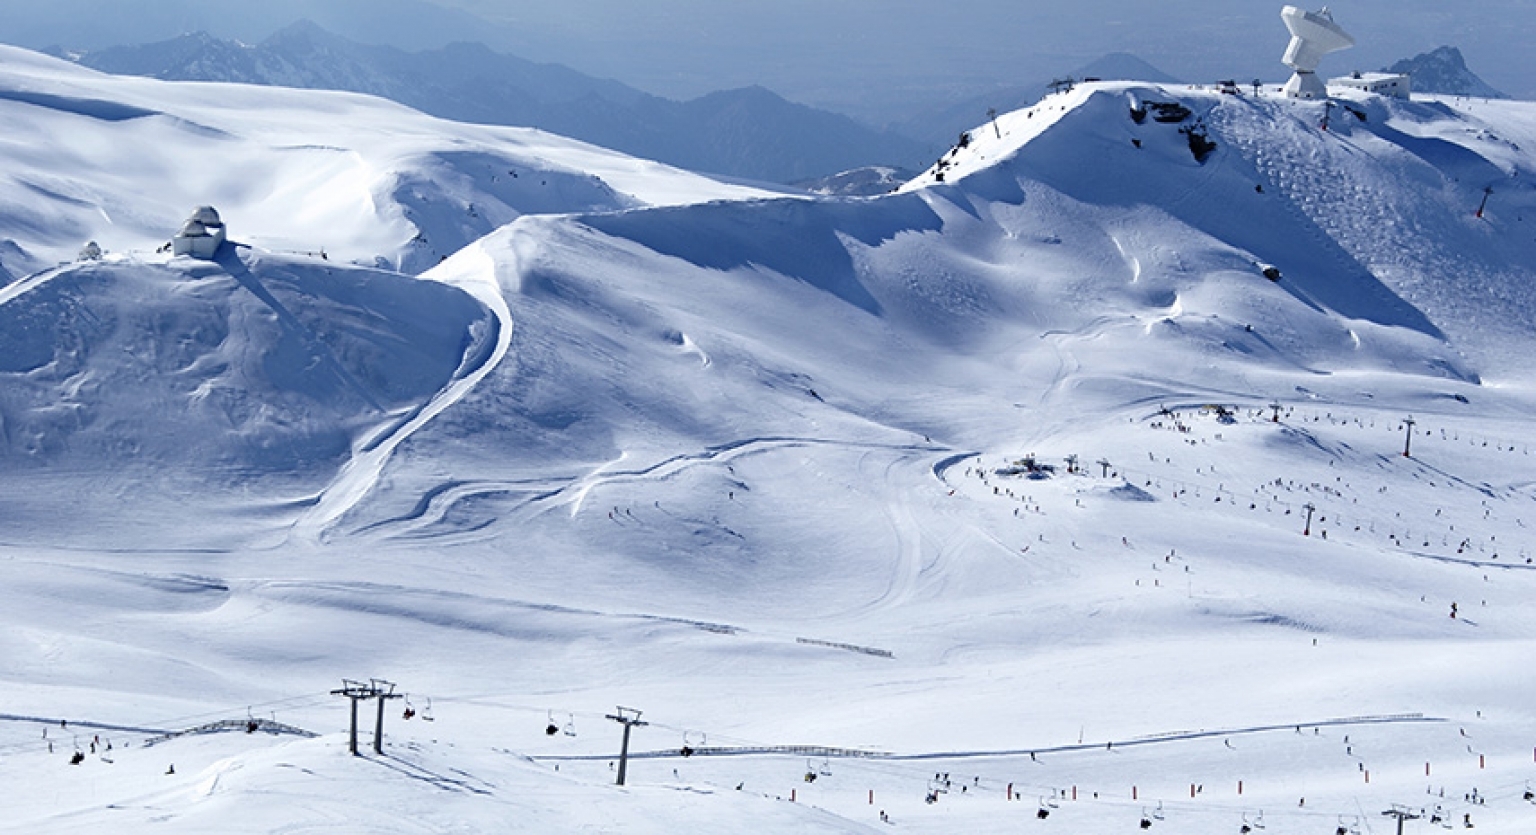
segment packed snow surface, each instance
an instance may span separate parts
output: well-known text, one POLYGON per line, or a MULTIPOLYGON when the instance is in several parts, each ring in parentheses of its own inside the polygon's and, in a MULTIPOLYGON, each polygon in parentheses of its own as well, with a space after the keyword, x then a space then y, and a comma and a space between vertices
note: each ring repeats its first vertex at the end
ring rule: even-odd
POLYGON ((9 50, 0 71, 0 107, 23 126, 3 144, 4 235, 41 260, 90 233, 110 257, 22 274, 0 291, 0 619, 0 772, 10 789, 0 832, 469 832, 1395 832, 1392 808, 1417 816, 1404 831, 1531 832, 1536 769, 1533 422, 1536 106, 1513 102, 1353 98, 1324 103, 1127 83, 1087 85, 977 127, 943 162, 894 194, 863 200, 774 199, 535 134, 446 124, 360 97, 110 79, 9 50), (593 199, 508 207, 482 238, 453 202, 399 196, 496 185, 451 160, 527 159, 533 146, 593 199), (223 209, 236 239, 212 263, 153 254, 153 229, 208 201, 223 209), (187 173, 172 162, 242 154, 250 162, 320 134, 349 150, 187 173), (360 757, 349 755, 344 677, 393 691, 358 704, 360 757), (419 232, 456 249, 417 278, 402 247, 419 232), (95 147, 64 154, 46 119, 88 122, 95 147), (623 789, 616 783, 620 706, 640 709, 623 789), (120 243, 83 222, 106 207, 141 218, 120 243), (329 259, 293 242, 320 228, 329 259))

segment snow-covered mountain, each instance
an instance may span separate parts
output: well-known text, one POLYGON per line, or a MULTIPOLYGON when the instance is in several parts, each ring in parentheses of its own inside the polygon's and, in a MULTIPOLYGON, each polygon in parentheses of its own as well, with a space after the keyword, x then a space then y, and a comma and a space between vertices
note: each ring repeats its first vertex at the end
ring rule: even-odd
POLYGON ((721 91, 683 103, 656 97, 614 81, 592 78, 560 65, 539 64, 495 52, 478 43, 460 43, 419 53, 361 44, 342 38, 306 21, 285 28, 255 46, 222 40, 200 33, 151 44, 118 47, 72 56, 83 64, 107 72, 173 80, 218 81, 352 91, 385 97, 438 116, 468 122, 533 127, 692 170, 773 182, 787 183, 872 164, 915 166, 926 155, 917 141, 863 127, 847 117, 792 103, 760 87, 721 91))
POLYGON ((72 258, 89 238, 114 251, 155 249, 168 239, 191 206, 212 203, 225 213, 237 239, 273 250, 318 254, 417 273, 521 214, 626 208, 658 202, 765 194, 759 190, 724 183, 534 130, 451 124, 369 96, 228 85, 173 85, 146 79, 108 76, 25 51, 0 48, 0 102, 10 139, 0 153, 0 260, 14 276, 72 258))
MULTIPOLYGON (((0 221, 24 247, 45 206, 101 207, 79 165, 112 146, 127 159, 185 158, 237 144, 260 166, 264 199, 314 193, 316 157, 288 167, 261 163, 275 137, 313 132, 367 160, 414 160, 358 138, 369 132, 516 156, 537 139, 545 164, 599 175, 627 200, 522 213, 414 278, 339 264, 334 252, 375 247, 374 214, 340 225, 330 261, 229 246, 213 263, 136 251, 34 274, 0 292, 6 364, 0 374, 3 426, 0 772, 16 790, 0 831, 288 832, 320 827, 481 831, 1017 832, 1383 831, 1388 809, 1501 834, 1526 831, 1536 717, 1527 700, 1536 627, 1531 464, 1536 250, 1536 110, 1531 103, 1347 97, 1328 105, 1135 82, 1090 83, 973 127, 960 147, 895 194, 861 199, 776 198, 632 163, 542 135, 441 123, 355 96, 112 79, 6 52, 4 115, 62 120, 96 151, 62 149, 41 129, 13 134, 4 171, 51 187, 11 186, 0 221), (398 699, 363 701, 363 757, 347 756, 348 698, 373 675, 398 699), (641 709, 623 790, 617 779, 618 705, 641 709), (166 113, 115 120, 59 115, 64 96, 98 114, 166 113), (206 146, 179 118, 231 136, 206 146), (379 755, 366 748, 377 716, 388 729, 379 755), (315 116, 345 107, 346 131, 315 116)), ((246 243, 277 239, 288 214, 226 189, 213 196, 246 243)), ((154 196, 167 167, 97 164, 154 196)), ((500 170, 461 168, 459 189, 486 190, 500 170)), ((458 213, 425 200, 412 216, 428 227, 458 213)))
POLYGON ((1395 73, 1409 73, 1412 77, 1413 89, 1418 92, 1490 98, 1508 98, 1504 94, 1489 85, 1469 69, 1459 49, 1449 46, 1443 46, 1429 52, 1396 62, 1384 71, 1395 73))

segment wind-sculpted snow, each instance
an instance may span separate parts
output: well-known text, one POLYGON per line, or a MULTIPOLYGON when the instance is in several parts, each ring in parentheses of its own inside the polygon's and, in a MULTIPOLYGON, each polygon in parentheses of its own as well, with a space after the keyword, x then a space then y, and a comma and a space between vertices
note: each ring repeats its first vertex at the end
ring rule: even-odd
MULTIPOLYGON (((1532 339, 1531 316, 1508 313, 1536 309, 1536 293, 1526 278, 1536 262, 1536 196, 1526 180, 1535 172, 1527 149, 1535 139, 1531 104, 1438 100, 1405 102, 1364 95, 1328 103, 1290 101, 1270 92, 1255 98, 1124 83, 1086 85, 972 130, 969 141, 908 187, 933 184, 939 177, 974 196, 1035 181, 1068 198, 1078 209, 1109 210, 1120 219, 1102 225, 1122 228, 1127 218, 1159 216, 1220 244, 1248 263, 1278 266, 1282 288, 1299 302, 1351 320, 1443 338, 1504 374, 1524 367, 1508 344, 1532 339), (1211 155, 1200 161, 1191 151, 1191 130, 1215 143, 1211 155), (1183 110, 1165 121, 1144 114, 1160 102, 1183 110), (1490 212, 1476 214, 1486 189, 1491 191, 1490 212)), ((1445 373, 1472 374, 1455 355, 1431 361, 1445 373)))
POLYGON ((264 255, 226 245, 217 263, 187 261, 85 263, 42 274, 6 289, 0 297, 0 458, 13 476, 5 487, 13 505, 12 536, 47 536, 32 523, 79 498, 26 489, 28 479, 51 480, 69 474, 100 473, 80 487, 85 494, 113 497, 74 511, 81 519, 115 518, 136 505, 180 501, 187 491, 216 488, 258 498, 300 497, 322 488, 364 433, 408 414, 449 383, 490 313, 467 294, 438 283, 417 281, 395 274, 264 255))
POLYGON ((313 254, 418 273, 506 222, 528 213, 606 210, 764 194, 529 129, 476 126, 444 122, 389 102, 355 94, 166 82, 104 75, 18 49, 0 46, 0 115, 8 140, 0 149, 0 241, 11 240, 28 254, 27 272, 74 256, 92 238, 109 251, 149 252, 170 238, 190 207, 211 203, 220 209, 235 238, 273 250, 313 254))
POLYGON ((877 207, 861 202, 785 200, 673 209, 657 213, 631 213, 587 216, 583 223, 615 237, 630 239, 657 252, 682 259, 696 266, 721 271, 754 267, 801 279, 868 313, 879 314, 879 304, 862 284, 845 238, 872 247, 903 234, 937 231, 941 224, 939 216, 921 200, 896 198, 877 207))

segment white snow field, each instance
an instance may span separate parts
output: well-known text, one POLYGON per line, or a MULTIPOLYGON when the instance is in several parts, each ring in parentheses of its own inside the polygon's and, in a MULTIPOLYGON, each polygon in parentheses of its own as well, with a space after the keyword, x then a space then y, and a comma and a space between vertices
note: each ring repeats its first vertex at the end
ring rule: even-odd
POLYGON ((415 274, 521 214, 619 208, 765 194, 759 189, 727 184, 535 130, 458 124, 435 119, 384 100, 360 95, 223 84, 169 84, 149 79, 105 75, 28 51, 0 45, 0 114, 6 127, 0 181, 0 267, 15 275, 72 258, 89 238, 110 251, 153 250, 170 237, 166 219, 182 218, 196 204, 215 204, 226 216, 235 238, 264 248, 394 268, 415 274))
POLYGON ((457 126, 357 96, 115 79, 6 49, 0 70, 0 235, 46 265, 95 237, 110 255, 18 276, 0 294, 0 832, 509 832, 1354 833, 1409 831, 1536 832, 1536 686, 1535 381, 1536 104, 1355 98, 1323 103, 1126 83, 1089 84, 979 126, 945 162, 891 196, 857 200, 774 198, 530 132, 457 126), (192 206, 218 205, 237 240, 210 263, 152 252, 192 206), (509 159, 593 189, 544 202, 499 191, 509 159), (343 679, 387 679, 401 698, 360 703, 360 756, 349 755, 343 679), (640 709, 624 787, 615 787, 620 705, 640 709), (411 255, 418 231, 449 259, 411 255), (371 750, 378 705, 385 716, 382 753, 371 750), (1201 163, 1182 127, 1206 137, 1201 163))

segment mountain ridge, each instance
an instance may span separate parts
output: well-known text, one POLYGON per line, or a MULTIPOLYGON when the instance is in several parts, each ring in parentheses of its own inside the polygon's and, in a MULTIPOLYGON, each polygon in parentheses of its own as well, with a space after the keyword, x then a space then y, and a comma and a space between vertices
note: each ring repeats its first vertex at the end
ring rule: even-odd
POLYGON ((845 116, 795 104, 761 87, 717 92, 683 103, 649 95, 612 80, 595 79, 558 64, 540 64, 498 53, 479 43, 458 43, 422 52, 359 44, 304 21, 285 28, 258 44, 248 47, 199 33, 143 46, 113 48, 68 56, 99 71, 187 81, 220 81, 353 91, 382 96, 435 115, 460 121, 533 127, 696 171, 782 183, 794 182, 871 164, 913 164, 923 155, 917 142, 864 127, 845 116))

